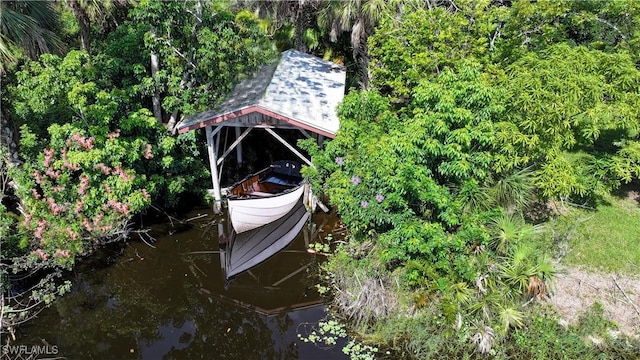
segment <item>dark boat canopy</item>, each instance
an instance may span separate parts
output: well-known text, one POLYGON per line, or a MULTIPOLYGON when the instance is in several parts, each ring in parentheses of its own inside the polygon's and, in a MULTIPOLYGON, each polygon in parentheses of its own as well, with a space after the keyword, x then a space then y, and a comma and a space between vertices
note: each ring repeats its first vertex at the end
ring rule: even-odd
POLYGON ((339 126, 336 108, 344 97, 346 70, 340 65, 292 49, 283 52, 278 62, 263 66, 254 76, 239 83, 228 97, 214 109, 184 118, 176 127, 180 133, 212 125, 247 127, 298 128, 331 138, 334 138, 339 126))

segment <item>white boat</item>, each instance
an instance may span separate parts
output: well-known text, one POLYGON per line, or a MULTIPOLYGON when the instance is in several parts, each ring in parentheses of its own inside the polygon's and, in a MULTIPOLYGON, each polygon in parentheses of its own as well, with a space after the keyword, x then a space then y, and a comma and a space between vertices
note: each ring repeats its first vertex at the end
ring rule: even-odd
POLYGON ((300 173, 300 164, 292 161, 277 161, 269 167, 247 177, 231 186, 228 191, 227 202, 230 221, 236 233, 240 233, 251 230, 280 219, 291 210, 302 196, 305 188, 303 179, 300 173))

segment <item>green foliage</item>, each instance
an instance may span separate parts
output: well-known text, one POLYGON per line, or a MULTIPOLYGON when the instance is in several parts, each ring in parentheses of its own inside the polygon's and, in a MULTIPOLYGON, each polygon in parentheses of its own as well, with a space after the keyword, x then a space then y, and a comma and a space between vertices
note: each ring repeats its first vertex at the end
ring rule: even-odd
MULTIPOLYGON (((196 8, 200 4, 193 2, 169 1, 140 1, 131 12, 131 21, 128 25, 137 35, 140 28, 138 24, 144 24, 146 31, 144 35, 144 48, 136 51, 157 52, 160 60, 160 70, 153 77, 148 71, 142 81, 140 91, 149 96, 158 93, 163 95, 162 106, 167 113, 178 111, 184 114, 191 114, 207 110, 211 105, 220 101, 233 87, 244 76, 275 57, 275 50, 267 40, 256 16, 243 11, 237 16, 216 2, 207 2, 199 15, 196 8)), ((144 59, 145 68, 149 59, 144 59)))
POLYGON ((525 223, 524 219, 518 214, 503 213, 495 218, 491 225, 494 235, 492 240, 490 243, 492 249, 499 255, 505 255, 513 247, 530 240, 534 235, 534 227, 525 223))
POLYGON ((490 6, 490 1, 463 1, 456 3, 460 6, 458 11, 451 12, 442 7, 436 7, 431 10, 424 9, 402 12, 397 15, 382 18, 379 26, 369 41, 370 54, 373 58, 371 63, 372 75, 372 84, 394 98, 405 99, 411 96, 412 89, 422 80, 432 78, 447 68, 456 66, 465 59, 483 63, 488 60, 489 40, 497 25, 495 18, 501 9, 490 6))
MULTIPOLYGON (((37 311, 30 301, 46 305, 66 288, 57 281, 64 270, 71 268, 76 258, 88 253, 101 244, 127 237, 132 216, 144 212, 153 202, 175 206, 186 193, 202 193, 206 169, 200 162, 200 143, 195 132, 171 136, 147 108, 151 105, 151 96, 161 95, 164 114, 178 116, 205 110, 217 102, 244 76, 275 57, 274 48, 265 36, 255 15, 248 12, 235 15, 221 2, 141 1, 132 5, 131 17, 121 22, 94 24, 94 34, 101 34, 91 52, 72 51, 63 56, 44 55, 37 61, 26 62, 4 82, 2 118, 21 128, 20 155, 24 163, 11 169, 11 179, 16 186, 15 198, 24 219, 1 206, 2 280, 4 285, 6 264, 12 264, 12 273, 24 278, 36 274, 34 291, 17 300, 37 311), (161 68, 152 77, 149 58, 152 51, 159 55, 161 68)), ((24 317, 4 316, 2 327, 24 321, 30 316, 27 310, 24 317)), ((49 8, 28 2, 12 2, 9 8, 22 7, 26 9, 49 8)), ((64 21, 75 26, 64 30, 68 37, 78 32, 68 11, 64 21)), ((15 14, 2 8, 3 27, 7 16, 15 14)), ((40 29, 38 43, 43 46, 45 31, 40 29)), ((19 305, 2 314, 13 314, 19 310, 19 305)), ((4 26, 0 52, 4 50, 5 30, 4 26)), ((126 8, 122 13, 114 14, 114 19, 122 19, 126 8)))
MULTIPOLYGON (((169 205, 176 205, 183 192, 198 192, 206 173, 198 157, 200 153, 195 133, 182 134, 174 138, 152 117, 149 111, 131 103, 130 91, 117 88, 107 74, 117 76, 121 73, 102 72, 102 66, 111 66, 106 56, 92 58, 83 52, 72 51, 63 59, 50 55, 44 56, 41 63, 30 63, 17 75, 17 83, 10 87, 13 115, 24 127, 21 142, 23 156, 27 162, 35 161, 45 147, 57 152, 64 148, 65 141, 76 132, 87 138, 92 137, 95 147, 104 146, 104 153, 93 159, 96 164, 102 162, 107 166, 129 167, 139 175, 140 184, 144 181, 149 194, 169 205), (140 161, 140 151, 147 157, 146 161, 140 161), (73 122, 73 132, 69 127, 69 122, 73 122), (107 155, 113 158, 107 162, 107 155)), ((82 161, 89 161, 90 155, 82 155, 82 161)))
POLYGON ((640 344, 635 340, 622 337, 612 338, 610 331, 615 326, 604 318, 602 308, 596 303, 582 314, 578 323, 567 327, 560 326, 557 322, 556 317, 549 309, 539 308, 534 310, 535 315, 525 322, 525 326, 516 330, 512 333, 513 341, 505 343, 497 349, 496 358, 500 359, 513 357, 533 359, 633 359, 639 355, 640 344), (593 343, 599 339, 601 343, 593 343))
POLYGON ((568 264, 578 265, 598 271, 633 274, 637 271, 636 265, 640 263, 640 250, 636 245, 637 224, 640 219, 640 213, 636 200, 625 197, 630 188, 626 188, 620 195, 624 197, 607 196, 596 204, 594 209, 589 209, 570 207, 560 216, 547 223, 550 229, 548 234, 550 245, 557 253, 558 257, 563 257, 568 264))
POLYGON ((0 14, 0 21, 2 25, 0 29, 0 73, 4 73, 25 56, 33 58, 50 51, 59 51, 62 47, 61 41, 57 35, 59 20, 54 3, 39 1, 5 1, 2 5, 2 10, 0 14))
POLYGON ((625 171, 616 166, 623 151, 618 147, 635 138, 638 132, 638 111, 640 75, 627 53, 608 54, 584 48, 558 44, 549 47, 540 54, 530 53, 519 59, 507 68, 507 72, 499 84, 508 90, 506 121, 496 124, 495 144, 497 152, 495 168, 502 171, 536 162, 540 164, 536 172, 536 184, 544 196, 554 197, 585 196, 592 194, 602 194, 637 174, 637 162, 634 154, 629 157, 625 171), (588 153, 584 156, 573 156, 569 152, 578 149, 588 153), (601 139, 601 134, 608 135, 601 139))
POLYGON ((9 84, 8 89, 12 105, 10 110, 17 125, 28 124, 35 131, 36 135, 44 134, 49 126, 54 123, 63 123, 78 115, 79 108, 72 102, 77 99, 69 97, 72 93, 78 96, 89 86, 96 80, 96 70, 87 53, 78 51, 72 51, 63 58, 55 55, 44 54, 39 61, 28 62, 16 74, 17 84, 9 84))
MULTIPOLYGON (((506 6, 501 2, 456 1, 455 6, 414 9, 415 4, 402 3, 400 12, 384 16, 370 40, 372 91, 349 93, 339 110, 341 126, 336 138, 322 150, 309 141, 303 143, 317 167, 305 169, 316 191, 320 188, 332 201, 353 237, 346 248, 330 257, 329 274, 376 274, 382 267, 393 272, 396 282, 386 284, 410 307, 364 323, 357 322, 361 338, 371 337, 390 345, 402 358, 478 358, 488 355, 498 358, 520 357, 519 335, 536 336, 526 329, 540 319, 522 306, 549 295, 547 286, 555 271, 547 255, 547 237, 525 221, 522 214, 534 199, 602 196, 638 176, 639 153, 638 90, 637 47, 637 6, 631 4, 625 14, 623 2, 592 2, 515 1, 506 6), (367 248, 365 252, 348 249, 367 248)), ((592 358, 611 354, 574 342, 574 332, 537 328, 545 332, 538 346, 549 345, 548 356, 564 358, 563 347, 574 346, 567 354, 592 358), (545 342, 555 336, 563 337, 555 343, 545 342)), ((358 294, 357 286, 337 275, 329 281, 340 290, 333 303, 339 307, 342 293, 358 294)), ((557 323, 544 319, 542 328, 557 323)))
MULTIPOLYGON (((321 321, 311 329, 307 330, 308 334, 305 335, 298 333, 298 338, 305 342, 309 342, 324 347, 331 347, 336 346, 339 340, 343 340, 349 338, 345 324, 333 319, 326 321, 321 321)), ((353 360, 372 360, 376 358, 375 356, 379 348, 369 345, 360 343, 353 339, 349 339, 347 343, 342 349, 343 353, 349 356, 353 360)))

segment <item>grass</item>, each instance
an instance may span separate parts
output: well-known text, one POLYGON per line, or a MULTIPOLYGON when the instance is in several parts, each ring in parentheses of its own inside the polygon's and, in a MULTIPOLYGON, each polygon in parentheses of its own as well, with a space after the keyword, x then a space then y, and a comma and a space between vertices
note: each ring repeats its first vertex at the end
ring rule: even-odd
MULTIPOLYGON (((574 210, 567 216, 577 221, 574 231, 568 244, 568 252, 564 260, 568 264, 584 266, 591 269, 609 272, 632 274, 637 274, 640 267, 640 203, 636 200, 625 197, 616 197, 610 196, 600 203, 595 211, 581 210, 574 210)), ((571 233, 570 229, 567 234, 571 233)))

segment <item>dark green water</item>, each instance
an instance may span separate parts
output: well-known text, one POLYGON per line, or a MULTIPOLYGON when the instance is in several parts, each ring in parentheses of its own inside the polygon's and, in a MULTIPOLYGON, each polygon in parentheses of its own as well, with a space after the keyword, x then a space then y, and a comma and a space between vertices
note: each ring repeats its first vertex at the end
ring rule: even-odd
POLYGON ((317 266, 325 258, 305 252, 305 241, 315 241, 335 226, 335 216, 315 213, 311 222, 288 248, 257 267, 225 284, 218 242, 219 223, 226 230, 227 225, 222 217, 217 218, 207 208, 185 215, 185 219, 205 215, 178 229, 169 222, 152 227, 150 234, 156 239, 150 246, 134 238, 127 244, 103 250, 79 266, 71 277, 73 285, 72 292, 59 299, 31 322, 19 329, 17 344, 55 346, 56 354, 47 356, 72 359, 346 359, 340 348, 322 349, 298 340, 297 336, 327 317, 324 303, 313 287, 317 266))

